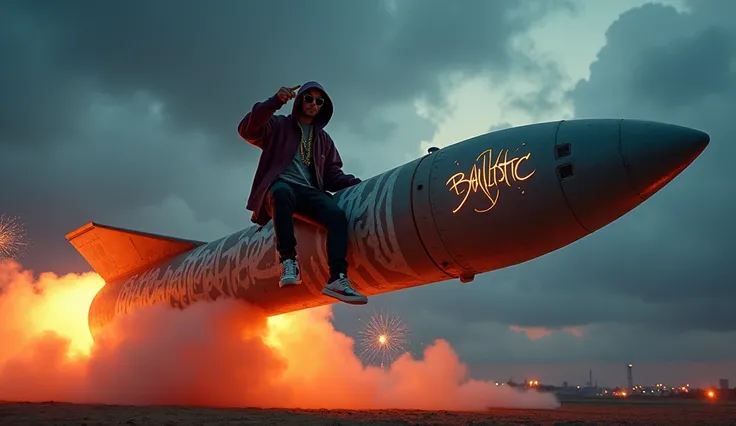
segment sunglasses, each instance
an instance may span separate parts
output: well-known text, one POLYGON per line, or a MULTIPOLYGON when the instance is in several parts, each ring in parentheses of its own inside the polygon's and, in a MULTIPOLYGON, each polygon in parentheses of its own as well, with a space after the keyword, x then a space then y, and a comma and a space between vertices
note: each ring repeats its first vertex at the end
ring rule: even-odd
POLYGON ((318 106, 321 107, 324 103, 324 99, 322 98, 316 98, 313 96, 309 95, 305 95, 303 99, 304 99, 304 102, 309 103, 314 103, 318 106))

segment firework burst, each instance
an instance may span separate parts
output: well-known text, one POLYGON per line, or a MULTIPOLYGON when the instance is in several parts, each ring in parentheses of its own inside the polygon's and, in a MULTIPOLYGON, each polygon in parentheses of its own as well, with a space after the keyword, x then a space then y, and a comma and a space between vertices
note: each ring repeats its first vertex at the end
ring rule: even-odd
POLYGON ((368 363, 379 362, 382 367, 389 364, 397 357, 405 351, 408 343, 407 336, 409 332, 408 326, 404 323, 399 316, 382 313, 375 313, 368 322, 360 320, 364 325, 359 332, 360 337, 359 346, 361 351, 361 355, 368 363))
POLYGON ((25 236, 25 232, 23 227, 18 220, 4 215, 0 215, 0 260, 17 257, 26 246, 25 236))

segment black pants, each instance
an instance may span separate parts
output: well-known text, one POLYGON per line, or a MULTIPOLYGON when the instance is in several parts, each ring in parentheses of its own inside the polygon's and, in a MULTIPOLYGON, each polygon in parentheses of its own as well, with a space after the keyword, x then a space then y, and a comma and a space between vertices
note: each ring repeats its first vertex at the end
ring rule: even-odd
POLYGON ((327 233, 327 245, 328 264, 331 280, 337 278, 340 273, 347 274, 348 222, 345 214, 330 195, 316 188, 293 184, 282 181, 276 181, 271 187, 268 194, 268 205, 276 234, 277 246, 281 261, 296 258, 296 240, 294 230, 293 214, 297 213, 313 220, 325 226, 327 233))

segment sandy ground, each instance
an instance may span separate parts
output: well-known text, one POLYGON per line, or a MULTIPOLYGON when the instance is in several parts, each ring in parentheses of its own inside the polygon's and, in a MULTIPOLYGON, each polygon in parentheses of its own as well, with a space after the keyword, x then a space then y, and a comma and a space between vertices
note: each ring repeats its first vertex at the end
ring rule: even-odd
POLYGON ((0 425, 6 426, 27 425, 91 426, 98 425, 200 425, 204 426, 235 425, 308 425, 312 426, 363 425, 548 425, 587 425, 736 425, 736 404, 716 403, 675 403, 657 404, 648 402, 614 403, 597 403, 589 401, 564 402, 561 408, 554 410, 523 410, 493 409, 483 413, 438 412, 395 410, 363 411, 337 410, 276 410, 248 409, 218 409, 183 407, 136 407, 50 403, 0 403, 0 425))

